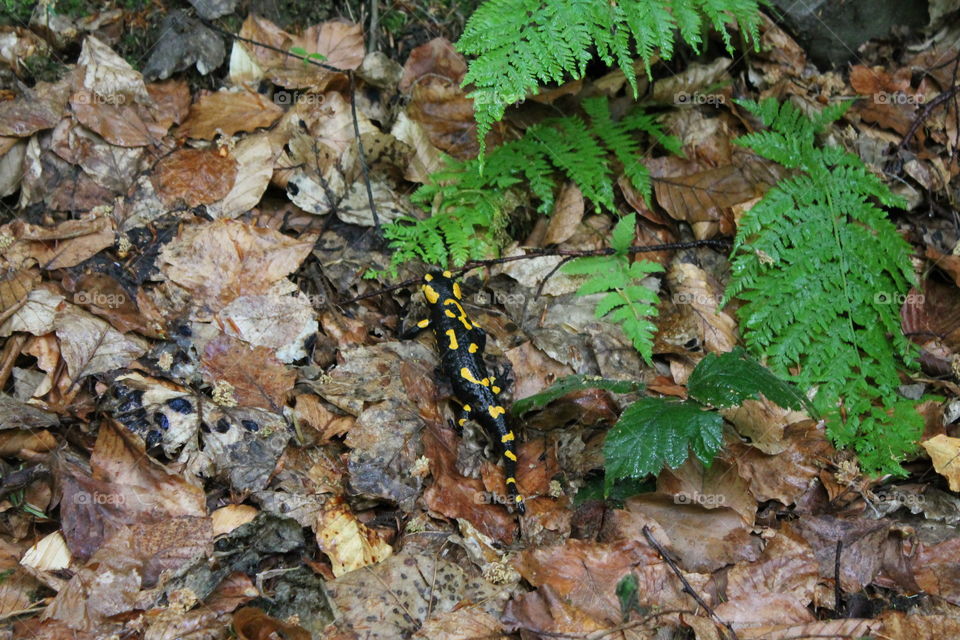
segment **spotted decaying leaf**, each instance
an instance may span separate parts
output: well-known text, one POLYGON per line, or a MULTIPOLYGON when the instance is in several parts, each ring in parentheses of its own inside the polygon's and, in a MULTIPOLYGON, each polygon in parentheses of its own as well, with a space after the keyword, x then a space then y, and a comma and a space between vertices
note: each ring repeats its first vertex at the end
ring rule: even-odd
POLYGON ((341 622, 353 628, 364 630, 365 637, 371 640, 385 640, 406 636, 416 631, 433 617, 442 615, 465 606, 478 606, 484 611, 497 617, 509 592, 478 577, 473 578, 455 562, 433 554, 415 554, 403 552, 392 556, 379 564, 343 575, 327 584, 329 593, 342 615, 341 622))
POLYGON ((151 449, 161 444, 165 453, 172 456, 185 444, 197 435, 199 428, 199 415, 195 406, 196 402, 190 390, 165 380, 148 376, 138 372, 128 372, 117 376, 110 391, 106 396, 103 408, 128 430, 143 438, 147 448, 151 449))

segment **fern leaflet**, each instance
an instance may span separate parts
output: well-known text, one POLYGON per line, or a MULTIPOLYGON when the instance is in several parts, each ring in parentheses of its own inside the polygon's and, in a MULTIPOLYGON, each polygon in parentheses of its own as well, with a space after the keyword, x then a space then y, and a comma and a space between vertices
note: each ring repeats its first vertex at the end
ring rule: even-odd
POLYGON ((595 50, 601 60, 622 70, 636 95, 638 90, 630 41, 635 43, 635 51, 650 76, 650 64, 655 56, 668 61, 673 55, 677 29, 684 41, 698 51, 702 41, 701 31, 708 24, 721 33, 728 51, 734 51, 728 29, 735 22, 748 39, 758 46, 758 32, 761 19, 759 8, 764 0, 623 0, 619 2, 604 0, 487 0, 471 16, 456 47, 465 55, 474 56, 464 80, 464 86, 471 85, 482 157, 484 152, 484 139, 492 124, 501 118, 506 107, 538 92, 540 85, 582 78, 595 50))
POLYGON ((854 448, 865 470, 902 473, 898 463, 912 448, 922 429, 921 417, 898 394, 900 368, 915 366, 914 348, 900 330, 899 305, 890 304, 914 284, 909 246, 873 199, 887 206, 902 206, 902 201, 864 167, 859 158, 837 147, 819 148, 813 136, 845 111, 847 105, 833 105, 811 120, 790 104, 767 100, 761 103, 741 102, 770 129, 741 137, 737 142, 797 172, 773 188, 742 219, 734 248, 733 277, 725 295, 745 301, 739 312, 746 344, 753 352, 766 354, 769 366, 780 375, 796 369, 795 381, 803 387, 816 387, 815 405, 827 418, 828 433, 837 445, 854 448))

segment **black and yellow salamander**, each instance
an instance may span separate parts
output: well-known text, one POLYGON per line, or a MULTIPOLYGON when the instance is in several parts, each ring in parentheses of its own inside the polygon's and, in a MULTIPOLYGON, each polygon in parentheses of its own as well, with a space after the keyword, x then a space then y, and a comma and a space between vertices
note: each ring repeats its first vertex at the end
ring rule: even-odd
POLYGON ((462 427, 468 417, 481 425, 495 442, 503 457, 509 500, 521 515, 525 512, 524 501, 517 488, 516 474, 517 462, 515 433, 507 426, 505 418, 506 409, 497 401, 500 391, 495 378, 488 375, 483 359, 486 337, 484 331, 469 319, 462 305, 462 292, 449 271, 427 273, 423 279, 422 290, 431 310, 430 318, 420 321, 417 326, 420 330, 432 326, 440 356, 440 371, 450 380, 456 399, 463 406, 457 421, 462 427))

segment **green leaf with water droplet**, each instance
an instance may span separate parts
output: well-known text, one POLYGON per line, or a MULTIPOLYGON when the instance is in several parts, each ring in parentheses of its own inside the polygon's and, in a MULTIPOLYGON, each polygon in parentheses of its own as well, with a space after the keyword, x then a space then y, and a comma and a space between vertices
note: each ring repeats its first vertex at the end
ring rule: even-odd
POLYGON ((640 477, 660 471, 665 464, 676 469, 685 462, 691 449, 705 465, 712 461, 722 442, 723 417, 692 402, 681 402, 659 398, 644 398, 626 408, 617 424, 608 432, 604 445, 606 492, 619 479, 640 477))
POLYGON ((688 390, 690 397, 704 404, 719 408, 739 406, 746 399, 757 397, 761 394, 780 407, 799 410, 805 408, 814 416, 815 412, 810 402, 792 385, 782 380, 753 359, 742 348, 738 347, 727 353, 707 355, 695 368, 688 381, 688 390))

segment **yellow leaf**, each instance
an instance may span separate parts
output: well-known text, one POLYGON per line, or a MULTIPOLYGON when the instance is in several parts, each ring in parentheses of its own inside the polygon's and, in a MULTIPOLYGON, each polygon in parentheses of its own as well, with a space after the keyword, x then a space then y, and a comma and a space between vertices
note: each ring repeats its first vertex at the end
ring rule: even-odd
POLYGON ((936 471, 949 480, 950 491, 960 492, 960 438, 954 438, 943 435, 939 435, 921 443, 931 458, 936 471))

